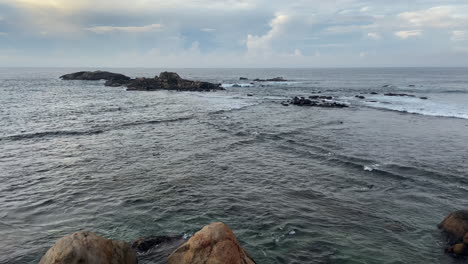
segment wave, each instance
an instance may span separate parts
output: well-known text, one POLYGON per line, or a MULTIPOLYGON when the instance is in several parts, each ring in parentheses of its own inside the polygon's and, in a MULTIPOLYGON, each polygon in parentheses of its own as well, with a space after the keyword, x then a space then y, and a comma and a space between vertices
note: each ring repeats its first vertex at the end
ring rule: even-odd
POLYGON ((95 135, 118 129, 135 126, 156 124, 177 122, 189 120, 194 118, 194 116, 189 116, 187 117, 182 117, 173 119, 161 120, 138 121, 134 122, 119 124, 109 127, 101 129, 90 130, 80 131, 68 131, 64 130, 52 131, 29 133, 1 137, 0 141, 14 141, 39 138, 59 137, 74 136, 78 136, 95 135))
POLYGON ((238 87, 236 88, 243 87, 254 87, 254 84, 248 83, 223 83, 221 86, 224 88, 229 88, 238 87))
POLYGON ((453 103, 440 102, 431 100, 423 100, 416 97, 398 97, 384 98, 380 96, 378 97, 369 97, 369 99, 373 101, 368 101, 361 103, 365 106, 378 109, 394 111, 403 113, 423 115, 425 116, 442 117, 451 118, 468 119, 468 107, 464 105, 453 103))
POLYGON ((446 91, 441 91, 441 93, 456 94, 468 94, 468 91, 466 90, 448 90, 446 91))

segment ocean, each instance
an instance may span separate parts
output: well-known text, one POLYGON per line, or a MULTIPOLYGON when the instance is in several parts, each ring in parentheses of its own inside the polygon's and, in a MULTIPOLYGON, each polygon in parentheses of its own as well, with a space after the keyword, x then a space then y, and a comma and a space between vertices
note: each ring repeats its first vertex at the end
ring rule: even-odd
MULTIPOLYGON (((61 81, 58 76, 83 69, 59 68, 0 68, 0 263, 36 263, 58 237, 81 230, 89 230, 109 238, 131 241, 142 236, 177 234, 189 237, 211 222, 222 221, 232 228, 241 244, 258 263, 464 263, 465 259, 456 259, 444 253, 445 239, 436 226, 449 212, 466 208, 468 199, 468 68, 284 69, 101 69, 125 74, 132 77, 151 77, 165 70, 178 72, 183 78, 222 83, 227 91, 209 92, 180 92, 168 91, 140 92, 104 86, 102 81, 61 81), (332 96, 351 107, 338 109, 294 106, 284 106, 280 103, 295 96, 309 96, 316 94, 332 96), (253 83, 238 78, 271 78, 281 76, 289 81, 253 83), (415 97, 383 96, 389 92, 413 94, 415 97)), ((164 263, 164 259, 155 261, 146 263, 164 263)))

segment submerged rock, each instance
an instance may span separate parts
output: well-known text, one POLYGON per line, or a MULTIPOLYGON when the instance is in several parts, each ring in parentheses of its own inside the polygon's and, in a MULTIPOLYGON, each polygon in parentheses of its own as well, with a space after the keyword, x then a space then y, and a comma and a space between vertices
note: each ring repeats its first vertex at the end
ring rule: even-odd
POLYGON ((80 263, 93 264, 134 264, 138 263, 136 252, 126 242, 107 239, 99 236, 91 232, 82 231, 63 237, 57 241, 52 248, 50 248, 40 261, 39 264, 76 264, 80 263))
POLYGON ((420 97, 420 99, 424 100, 428 100, 428 97, 420 97))
POLYGON ((64 75, 60 77, 63 80, 88 80, 93 81, 100 80, 104 80, 111 81, 109 80, 122 81, 127 81, 131 79, 131 78, 122 74, 108 72, 106 71, 96 71, 92 72, 88 71, 80 71, 82 72, 78 72, 64 75))
POLYGON ((156 90, 167 90, 190 91, 202 91, 225 90, 221 86, 221 84, 215 84, 207 82, 186 80, 181 78, 177 73, 169 72, 162 72, 159 77, 157 76, 153 78, 140 78, 133 80, 131 80, 127 86, 129 90, 149 91, 156 90))
POLYGON ((233 232, 228 226, 221 222, 217 222, 204 227, 201 231, 197 232, 192 238, 172 253, 168 260, 168 264, 187 264, 191 263, 224 264, 255 264, 255 261, 251 259, 247 253, 239 244, 233 232))
POLYGON ((365 99, 365 96, 359 95, 354 96, 359 99, 365 99))
POLYGON ((240 77, 239 80, 248 80, 248 78, 244 77, 240 77))
POLYGON ((182 245, 186 240, 181 236, 153 236, 151 237, 147 237, 141 238, 133 242, 132 247, 134 249, 138 252, 138 257, 139 261, 144 261, 153 262, 159 260, 166 260, 172 252, 182 245))

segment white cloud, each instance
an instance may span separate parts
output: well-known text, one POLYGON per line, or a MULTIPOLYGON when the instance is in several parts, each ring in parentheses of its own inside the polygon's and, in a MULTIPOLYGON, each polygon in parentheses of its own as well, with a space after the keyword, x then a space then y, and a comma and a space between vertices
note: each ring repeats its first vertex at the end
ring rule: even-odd
POLYGON ((368 37, 374 40, 378 40, 382 39, 382 37, 379 33, 371 32, 372 33, 368 33, 367 36, 368 37))
POLYGON ((212 32, 216 31, 216 29, 210 28, 204 28, 200 29, 200 31, 207 32, 212 32))
POLYGON ((365 6, 361 8, 360 11, 361 12, 367 12, 371 10, 372 9, 368 6, 365 6))
POLYGON ((398 14, 398 17, 403 23, 412 27, 444 28, 447 28, 466 25, 468 17, 466 11, 468 11, 467 6, 438 6, 427 9, 411 12, 406 12, 398 14))
POLYGON ((395 35, 398 37, 402 39, 407 39, 413 37, 417 37, 422 36, 423 32, 422 30, 411 30, 407 31, 401 31, 395 32, 395 35))
POLYGON ((282 14, 277 14, 275 18, 270 22, 271 29, 264 35, 260 36, 248 35, 246 43, 247 49, 250 54, 256 54, 267 53, 271 52, 271 48, 272 42, 275 38, 279 38, 285 31, 285 26, 288 22, 290 18, 286 15, 282 14))
POLYGON ((91 31, 98 34, 111 33, 119 32, 132 33, 140 33, 152 31, 159 30, 164 26, 160 24, 150 24, 152 25, 138 26, 128 26, 124 27, 108 26, 98 26, 86 28, 86 30, 91 31))
POLYGON ((456 31, 452 31, 451 41, 464 41, 468 40, 468 31, 454 30, 456 31))

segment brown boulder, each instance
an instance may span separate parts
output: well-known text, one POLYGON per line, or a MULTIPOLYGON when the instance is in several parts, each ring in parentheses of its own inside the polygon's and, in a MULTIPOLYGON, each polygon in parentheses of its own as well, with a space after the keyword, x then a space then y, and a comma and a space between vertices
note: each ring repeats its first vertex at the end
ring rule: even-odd
POLYGON ((213 264, 255 264, 255 261, 250 258, 247 253, 239 244, 233 232, 228 226, 221 222, 217 222, 204 227, 201 231, 197 232, 192 238, 172 253, 168 260, 168 264, 196 264, 200 263, 213 264))
POLYGON ((122 264, 134 264, 138 263, 136 253, 127 242, 106 239, 91 232, 81 231, 64 237, 58 240, 52 248, 50 248, 40 261, 39 264, 122 264))
POLYGON ((447 233, 449 237, 449 243, 453 244, 463 241, 463 237, 468 233, 468 210, 460 210, 462 211, 457 211, 450 214, 437 226, 447 233))

